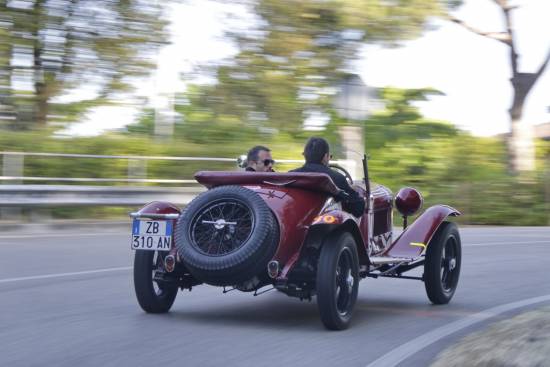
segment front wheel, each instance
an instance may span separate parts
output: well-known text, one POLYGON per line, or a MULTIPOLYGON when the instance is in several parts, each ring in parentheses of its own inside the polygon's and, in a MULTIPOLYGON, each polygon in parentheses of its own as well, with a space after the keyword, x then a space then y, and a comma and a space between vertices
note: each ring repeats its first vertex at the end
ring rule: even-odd
POLYGON ((154 280, 154 276, 156 272, 163 272, 164 266, 163 264, 164 260, 165 252, 142 250, 135 251, 134 266, 134 283, 136 295, 139 304, 144 311, 150 313, 163 313, 168 312, 173 304, 177 294, 178 287, 160 283, 154 280))
POLYGON ((346 329, 349 325, 355 303, 357 298, 359 278, 359 264, 355 240, 351 234, 346 232, 337 237, 333 237, 334 244, 331 240, 322 246, 318 264, 317 275, 317 301, 318 307, 322 321, 326 328, 332 330, 341 330, 346 329))
POLYGON ((456 223, 447 222, 443 222, 430 242, 427 248, 424 269, 424 278, 426 293, 431 302, 435 304, 447 304, 452 298, 457 287, 460 273, 461 263, 461 240, 456 223))

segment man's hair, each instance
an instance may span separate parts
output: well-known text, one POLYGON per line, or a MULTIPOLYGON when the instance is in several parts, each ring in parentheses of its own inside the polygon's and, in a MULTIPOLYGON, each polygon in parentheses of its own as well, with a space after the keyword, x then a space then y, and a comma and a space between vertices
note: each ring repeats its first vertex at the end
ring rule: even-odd
POLYGON ((325 154, 329 153, 329 144, 325 139, 317 137, 312 137, 308 139, 308 140, 305 146, 303 154, 307 163, 321 163, 323 158, 325 154))
POLYGON ((261 151, 265 151, 270 152, 270 149, 264 146, 258 145, 259 146, 255 146, 248 151, 247 156, 247 162, 249 163, 253 161, 258 161, 259 157, 259 152, 261 151))

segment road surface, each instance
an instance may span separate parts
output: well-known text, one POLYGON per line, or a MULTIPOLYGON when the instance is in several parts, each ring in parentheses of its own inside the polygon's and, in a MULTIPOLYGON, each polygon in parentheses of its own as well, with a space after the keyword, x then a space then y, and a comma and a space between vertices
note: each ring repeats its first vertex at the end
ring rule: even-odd
POLYGON ((463 262, 460 281, 455 297, 448 306, 432 306, 427 299, 423 283, 411 280, 367 279, 362 281, 351 329, 339 332, 326 331, 320 322, 315 302, 303 302, 274 291, 255 297, 247 293, 233 292, 223 295, 220 288, 201 286, 180 293, 170 313, 162 315, 149 315, 141 311, 134 296, 131 272, 132 255, 129 244, 129 229, 102 228, 27 231, 23 230, 0 233, 0 366, 202 366, 358 366, 427 366, 444 349, 469 333, 486 328, 490 324, 532 309, 550 305, 550 284, 548 276, 548 260, 550 256, 550 227, 461 228, 463 244, 463 262))

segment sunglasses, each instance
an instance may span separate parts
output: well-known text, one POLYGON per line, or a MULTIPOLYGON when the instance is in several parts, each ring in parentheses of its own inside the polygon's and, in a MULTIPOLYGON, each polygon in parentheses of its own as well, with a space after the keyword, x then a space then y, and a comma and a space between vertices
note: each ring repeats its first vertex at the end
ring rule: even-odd
POLYGON ((264 165, 264 166, 273 165, 275 164, 275 161, 271 159, 266 159, 262 161, 264 165))

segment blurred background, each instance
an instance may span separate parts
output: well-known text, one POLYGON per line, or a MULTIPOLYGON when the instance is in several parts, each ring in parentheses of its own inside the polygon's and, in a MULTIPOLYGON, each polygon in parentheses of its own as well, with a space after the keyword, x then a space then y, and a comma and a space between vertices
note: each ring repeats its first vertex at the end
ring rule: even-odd
POLYGON ((459 220, 467 224, 550 225, 550 72, 546 69, 550 56, 550 2, 542 0, 361 0, 235 0, 146 1, 142 0, 0 0, 0 222, 124 218, 127 212, 139 208, 137 196, 143 188, 165 189, 157 197, 171 188, 194 188, 193 173, 198 170, 237 170, 236 158, 258 143, 270 147, 279 172, 298 166, 304 142, 313 135, 328 139, 334 155, 360 180, 360 155, 368 153, 371 178, 396 192, 402 186, 414 186, 423 193, 426 207, 437 202, 452 205, 465 214, 459 220))

